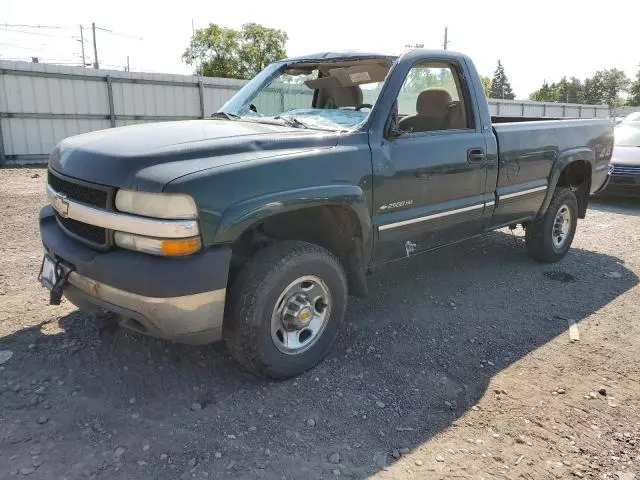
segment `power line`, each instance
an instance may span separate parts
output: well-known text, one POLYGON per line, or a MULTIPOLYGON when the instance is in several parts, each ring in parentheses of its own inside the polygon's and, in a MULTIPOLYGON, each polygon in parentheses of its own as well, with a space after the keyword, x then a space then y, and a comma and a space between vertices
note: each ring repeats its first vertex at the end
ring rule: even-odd
POLYGON ((48 33, 36 32, 21 30, 0 26, 0 31, 15 33, 20 33, 25 34, 42 36, 58 38, 70 38, 70 36, 66 35, 56 35, 48 33))
MULTIPOLYGON (((64 29, 68 30, 78 28, 75 26, 49 25, 16 24, 2 23, 0 25, 0 29, 4 29, 8 31, 18 31, 11 29, 18 28, 47 29, 64 29)), ((109 29, 96 26, 96 29, 109 33, 113 35, 138 40, 143 40, 144 38, 140 36, 120 32, 109 29)), ((47 35, 48 34, 43 33, 20 31, 20 33, 47 35)), ((88 25, 83 25, 82 28, 92 28, 88 25)))
MULTIPOLYGON (((139 41, 144 40, 141 36, 132 35, 97 26, 94 21, 90 26, 79 25, 80 29, 80 39, 76 36, 70 35, 47 33, 40 31, 34 31, 32 30, 51 29, 55 29, 62 30, 72 28, 78 28, 78 26, 73 27, 58 25, 9 24, 9 23, 0 24, 0 32, 34 35, 56 38, 70 39, 81 43, 81 51, 82 65, 85 66, 89 55, 85 55, 83 28, 90 28, 92 34, 94 59, 93 67, 99 70, 100 66, 98 58, 98 51, 96 34, 96 30, 115 36, 131 39, 139 41)), ((22 49, 42 51, 42 49, 38 49, 8 44, 3 45, 22 49)), ((104 64, 107 66, 129 69, 128 61, 126 66, 104 64)))
MULTIPOLYGON (((52 63, 67 65, 80 65, 80 61, 70 60, 54 59, 38 57, 34 57, 41 61, 52 63)), ((32 62, 33 57, 0 57, 1 60, 21 61, 25 61, 32 62)))
POLYGON ((99 27, 94 27, 98 30, 106 32, 111 34, 117 36, 134 39, 137 40, 143 40, 143 37, 113 31, 113 30, 103 28, 99 27))
POLYGON ((43 51, 43 48, 38 48, 26 47, 16 44, 0 42, 0 45, 20 49, 38 51, 43 51))
POLYGON ((69 29, 74 28, 76 27, 66 26, 41 25, 39 24, 35 25, 29 24, 14 24, 2 23, 4 24, 0 24, 0 27, 7 27, 30 28, 53 29, 69 29))

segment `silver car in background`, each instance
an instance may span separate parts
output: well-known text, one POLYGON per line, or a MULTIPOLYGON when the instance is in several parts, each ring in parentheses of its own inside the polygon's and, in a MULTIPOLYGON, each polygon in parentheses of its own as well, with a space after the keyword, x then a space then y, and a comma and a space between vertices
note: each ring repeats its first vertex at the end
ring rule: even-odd
POLYGON ((614 138, 614 147, 611 162, 613 168, 611 179, 603 194, 615 196, 630 196, 640 198, 640 112, 628 115, 615 129, 614 138))

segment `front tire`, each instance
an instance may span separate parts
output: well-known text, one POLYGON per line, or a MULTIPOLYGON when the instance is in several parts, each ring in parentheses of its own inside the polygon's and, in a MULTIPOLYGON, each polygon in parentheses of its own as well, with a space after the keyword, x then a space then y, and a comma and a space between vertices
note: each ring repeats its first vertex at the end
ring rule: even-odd
POLYGON ((341 329, 347 301, 347 280, 343 269, 337 258, 324 248, 309 243, 297 241, 284 241, 261 250, 240 273, 232 287, 228 307, 228 315, 223 328, 223 338, 232 355, 238 362, 257 375, 280 379, 296 376, 313 367, 325 357, 341 329))
POLYGON ((566 254, 571 246, 576 231, 578 214, 577 198, 570 188, 559 187, 555 191, 546 214, 526 225, 526 246, 531 257, 538 261, 546 263, 554 263, 560 261, 566 254))

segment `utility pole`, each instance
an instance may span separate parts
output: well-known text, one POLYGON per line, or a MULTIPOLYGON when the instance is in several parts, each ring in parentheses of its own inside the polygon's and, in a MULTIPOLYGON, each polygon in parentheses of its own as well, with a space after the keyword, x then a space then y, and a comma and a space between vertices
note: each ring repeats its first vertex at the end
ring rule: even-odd
MULTIPOLYGON (((196 60, 196 69, 197 77, 200 79, 202 71, 202 59, 200 58, 196 60), (197 61, 200 60, 199 62, 197 61)), ((191 20, 192 32, 192 38, 195 39, 196 33, 194 20, 193 16, 191 20)))
POLYGON ((448 42, 449 44, 448 37, 448 27, 445 27, 443 49, 446 50, 448 49, 448 42))
POLYGON ((126 71, 129 72, 130 72, 129 56, 127 54, 127 62, 126 71))
POLYGON ((92 22, 93 45, 94 49, 94 67, 95 69, 99 69, 98 55, 97 51, 96 38, 96 27, 95 22, 92 22))
POLYGON ((86 65, 85 54, 84 43, 83 28, 81 24, 80 27, 80 41, 81 45, 82 63, 82 68, 84 69, 86 65))

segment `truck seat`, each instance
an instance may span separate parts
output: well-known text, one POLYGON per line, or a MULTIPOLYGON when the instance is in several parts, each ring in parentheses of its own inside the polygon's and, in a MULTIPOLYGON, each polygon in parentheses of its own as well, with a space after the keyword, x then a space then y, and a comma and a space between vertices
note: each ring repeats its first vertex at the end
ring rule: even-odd
POLYGON ((424 131, 433 131, 451 128, 446 125, 448 119, 452 117, 452 112, 449 110, 452 105, 452 98, 447 90, 440 88, 430 88, 419 93, 416 103, 416 115, 411 115, 400 120, 399 125, 400 129, 404 131, 413 131, 417 132, 424 131))
POLYGON ((319 89, 317 103, 318 108, 332 109, 344 107, 357 107, 361 105, 363 100, 363 94, 361 88, 357 85, 348 87, 336 86, 326 87, 319 89))
POLYGON ((467 124, 465 110, 461 102, 459 101, 454 101, 449 104, 447 114, 445 120, 445 129, 463 129, 467 128, 467 124))

